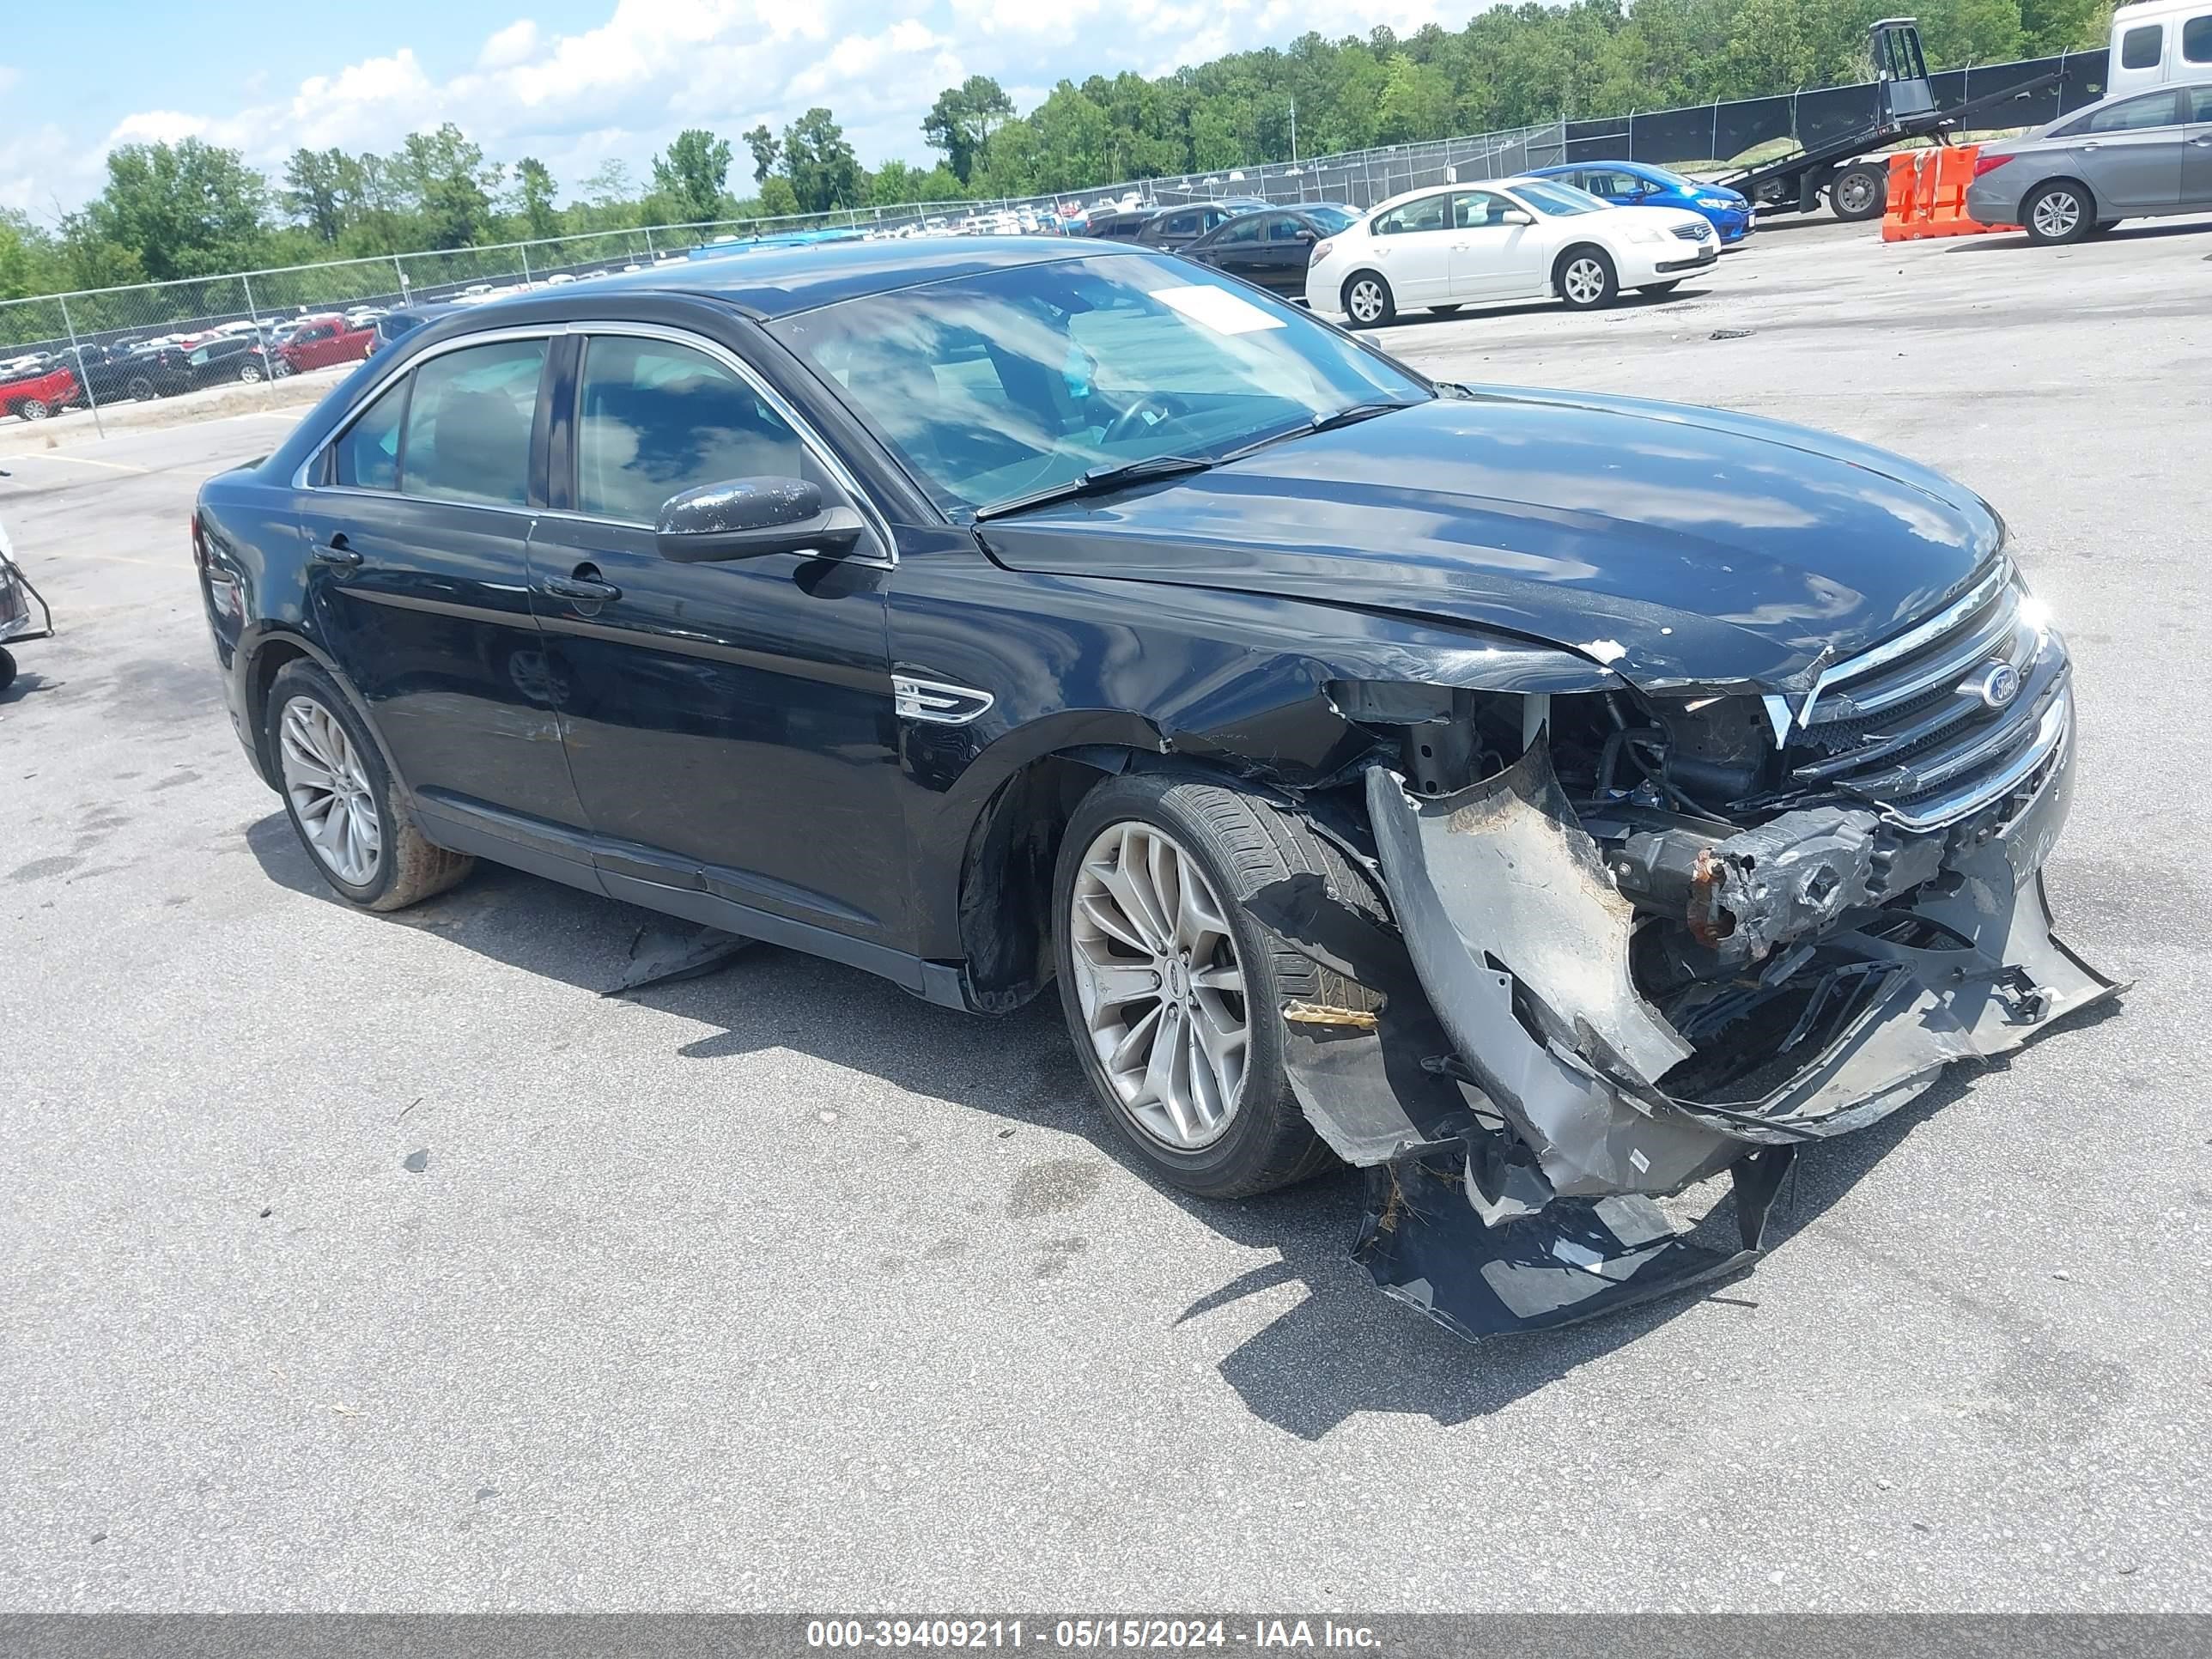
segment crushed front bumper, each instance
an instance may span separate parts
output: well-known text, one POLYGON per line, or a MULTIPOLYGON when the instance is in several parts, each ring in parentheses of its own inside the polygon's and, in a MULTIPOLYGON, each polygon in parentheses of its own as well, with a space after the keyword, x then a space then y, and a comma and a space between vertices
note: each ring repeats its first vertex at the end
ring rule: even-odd
MULTIPOLYGON (((1514 766, 1454 795, 1416 798, 1384 767, 1367 772, 1369 816, 1398 934, 1367 924, 1308 877, 1259 894, 1254 908, 1292 946, 1382 994, 1382 1008, 1365 1027, 1290 1011, 1285 1060, 1306 1115, 1341 1157, 1370 1169, 1374 1196, 1356 1253, 1383 1288, 1468 1337, 1571 1323, 1737 1269, 1759 1251, 1766 1212, 1800 1145, 1869 1125, 1923 1093, 1952 1060, 1996 1057, 2043 1036, 2061 1018, 2124 988, 2087 966, 2054 937, 2039 872, 2070 805, 2075 756, 2068 741, 2019 796, 1948 836, 1941 872, 1894 902, 1847 912, 1775 964, 1771 993, 1762 1063, 1714 1085, 1698 1049, 1638 992, 1628 966, 1637 917, 1560 790, 1540 740, 1514 766), (1690 1241, 1654 1200, 1724 1172, 1735 1181, 1739 1244, 1719 1251, 1690 1241)), ((1741 1024, 1707 1037, 1707 1052, 1739 1040, 1741 1024)))

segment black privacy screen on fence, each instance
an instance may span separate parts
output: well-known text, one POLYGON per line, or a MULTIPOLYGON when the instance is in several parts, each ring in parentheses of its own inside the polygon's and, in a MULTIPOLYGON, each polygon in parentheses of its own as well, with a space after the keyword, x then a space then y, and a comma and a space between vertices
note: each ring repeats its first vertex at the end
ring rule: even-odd
MULTIPOLYGON (((1879 107, 1874 82, 1761 98, 1565 124, 1568 161, 1626 160, 1668 166, 1710 167, 1729 164, 1763 147, 1786 143, 1808 149, 1846 138, 1875 122, 1879 107)), ((2103 96, 2107 53, 2100 51, 1947 71, 1929 77, 1937 108, 1949 111, 1995 98, 1967 116, 1965 131, 1985 131, 2036 126, 2103 96), (2017 98, 2002 98, 2007 91, 2047 80, 2057 77, 2017 98)))

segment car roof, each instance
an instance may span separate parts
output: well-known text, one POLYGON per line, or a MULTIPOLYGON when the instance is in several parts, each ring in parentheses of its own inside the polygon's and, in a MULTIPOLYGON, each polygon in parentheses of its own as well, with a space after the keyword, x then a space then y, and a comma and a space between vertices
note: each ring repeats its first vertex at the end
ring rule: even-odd
MULTIPOLYGON (((562 285, 558 295, 563 304, 606 293, 656 293, 715 298, 763 319, 789 315, 837 302, 999 270, 1094 257, 1149 257, 1138 249, 1089 238, 1066 239, 1031 235, 837 241, 803 246, 763 246, 740 256, 652 267, 562 285)), ((495 315, 512 300, 548 297, 534 294, 507 297, 473 309, 480 315, 495 315)))

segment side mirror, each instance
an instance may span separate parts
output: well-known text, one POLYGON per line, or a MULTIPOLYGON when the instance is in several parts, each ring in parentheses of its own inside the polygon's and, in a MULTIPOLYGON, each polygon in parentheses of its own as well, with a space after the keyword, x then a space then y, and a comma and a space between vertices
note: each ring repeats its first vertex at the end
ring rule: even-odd
POLYGON ((1299 227, 1294 231, 1294 239, 1299 242, 1310 245, 1314 243, 1317 240, 1316 232, 1310 228, 1299 227))
POLYGON ((662 557, 680 563, 720 562, 784 553, 811 553, 830 557, 850 551, 860 537, 863 525, 856 514, 845 507, 825 508, 818 485, 794 477, 758 477, 737 479, 693 489, 671 498, 662 507, 656 524, 656 544, 662 557))
POLYGON ((1500 216, 1500 222, 1508 226, 1528 226, 1534 222, 1533 216, 1524 210, 1517 209, 1506 209, 1500 216))

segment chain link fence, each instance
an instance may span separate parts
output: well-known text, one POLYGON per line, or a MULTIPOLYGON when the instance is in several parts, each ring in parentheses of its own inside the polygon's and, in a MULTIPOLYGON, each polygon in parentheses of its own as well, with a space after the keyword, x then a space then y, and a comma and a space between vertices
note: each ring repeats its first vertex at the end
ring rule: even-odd
MULTIPOLYGON (((1166 204, 1233 196, 1284 204, 1328 201, 1362 209, 1407 190, 1445 183, 1501 178, 1564 161, 1626 160, 1705 170, 1745 164, 1844 137, 1871 121, 1877 106, 1872 82, 1602 119, 1568 120, 1458 137, 1013 198, 873 207, 823 214, 597 231, 495 246, 403 254, 0 302, 0 416, 138 425, 134 410, 181 394, 234 387, 233 396, 299 402, 312 388, 280 383, 349 364, 368 353, 367 330, 330 325, 421 304, 463 300, 717 253, 720 244, 944 229, 1058 230, 1075 214, 1126 202, 1166 204)), ((2107 54, 2101 51, 1945 72, 1930 77, 1939 109, 1982 104, 1967 124, 1980 131, 2039 125, 2103 95, 2107 54)))

